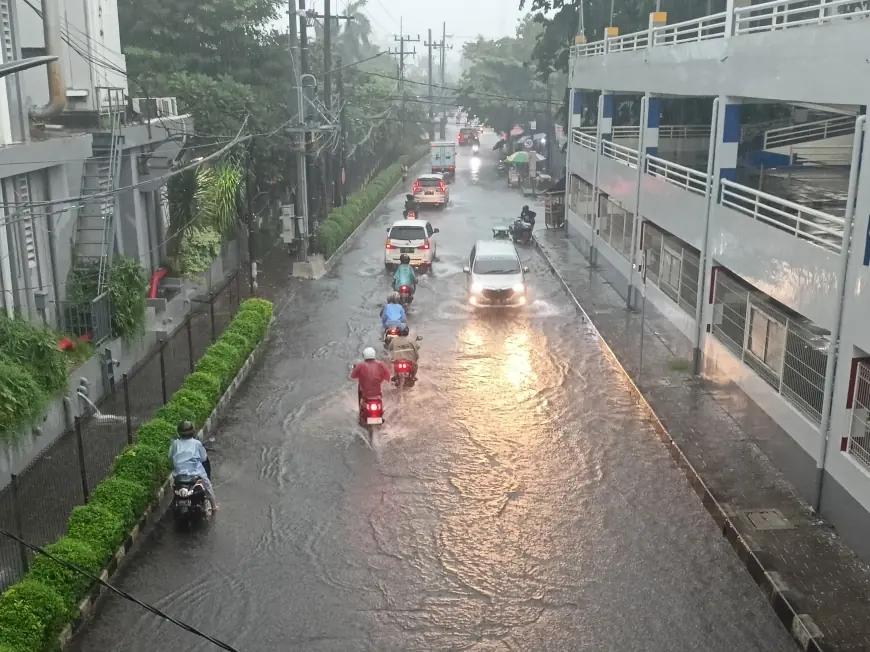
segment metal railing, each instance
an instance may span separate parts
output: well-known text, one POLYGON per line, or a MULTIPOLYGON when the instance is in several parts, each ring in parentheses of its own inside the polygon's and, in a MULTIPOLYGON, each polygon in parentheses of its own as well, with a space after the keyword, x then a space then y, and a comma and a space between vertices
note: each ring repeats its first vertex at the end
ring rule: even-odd
POLYGON ((111 308, 109 295, 106 290, 90 301, 64 300, 55 302, 57 315, 64 333, 85 339, 95 346, 100 344, 111 336, 111 308))
POLYGON ((606 39, 606 51, 610 53, 628 51, 633 51, 647 48, 649 43, 649 31, 645 30, 620 36, 612 37, 606 39))
POLYGON ((650 175, 659 178, 668 183, 697 194, 706 195, 709 179, 707 174, 648 154, 645 172, 650 175))
POLYGON ((720 203, 762 222, 830 251, 839 253, 843 244, 844 218, 836 216, 747 187, 723 178, 721 182, 720 203))
POLYGON ((870 366, 867 362, 861 361, 857 364, 852 400, 850 428, 846 450, 859 462, 870 470, 870 366))
POLYGON ((765 131, 763 148, 766 150, 770 148, 810 142, 845 135, 853 134, 855 130, 856 116, 842 116, 840 117, 800 124, 796 124, 765 131))
POLYGON ((752 6, 736 7, 734 11, 734 26, 735 34, 747 34, 799 27, 809 25, 818 25, 836 21, 870 16, 870 7, 866 3, 854 0, 775 0, 752 6))
POLYGON ((680 43, 695 42, 721 38, 725 35, 727 12, 722 12, 669 25, 663 25, 652 28, 652 47, 672 45, 680 43))
POLYGON ((574 141, 582 146, 593 151, 597 151, 597 143, 598 141, 597 136, 581 132, 578 139, 574 141))
POLYGON ((638 165, 638 154, 637 150, 605 140, 602 146, 602 154, 628 166, 636 169, 638 165))
MULTIPOLYGON (((870 5, 860 0, 775 0, 752 6, 734 7, 734 33, 738 35, 823 24, 840 20, 848 20, 870 16, 870 5)), ((725 38, 728 12, 720 12, 715 14, 670 25, 663 25, 641 31, 590 43, 572 46, 570 51, 571 57, 585 57, 598 56, 613 52, 633 51, 655 47, 725 38)))
POLYGON ((699 253, 675 237, 659 229, 652 222, 646 221, 644 226, 643 248, 645 255, 647 279, 658 287, 664 294, 670 298, 685 312, 694 318, 698 291, 698 282, 700 263, 699 253))
POLYGON ((788 401, 816 423, 820 423, 824 394, 824 383, 829 335, 806 320, 788 316, 775 307, 766 296, 738 280, 724 269, 718 268, 715 275, 713 335, 736 354, 740 360, 754 371, 788 401))
POLYGON ((710 137, 711 130, 709 125, 663 125, 659 127, 659 138, 687 138, 710 137))

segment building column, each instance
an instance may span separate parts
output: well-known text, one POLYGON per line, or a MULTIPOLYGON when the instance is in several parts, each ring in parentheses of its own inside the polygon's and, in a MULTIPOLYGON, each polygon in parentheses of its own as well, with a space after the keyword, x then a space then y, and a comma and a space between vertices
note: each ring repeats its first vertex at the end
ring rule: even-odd
POLYGON ((598 126, 599 148, 600 150, 600 142, 604 140, 612 140, 612 127, 614 112, 614 95, 612 91, 605 90, 601 92, 600 100, 601 106, 598 126))
POLYGON ((735 17, 734 10, 738 8, 751 6, 751 0, 726 0, 726 18, 724 38, 728 39, 734 35, 735 31, 735 17))
POLYGON ((742 99, 733 97, 719 96, 719 117, 716 135, 716 146, 715 179, 725 179, 736 182, 737 176, 737 161, 742 122, 742 99))
MULTIPOLYGON (((149 251, 148 227, 146 222, 147 214, 143 205, 143 198, 140 190, 135 187, 132 193, 133 217, 137 248, 136 255, 141 266, 150 272, 153 272, 149 251)), ((145 156, 140 151, 133 149, 128 157, 131 173, 131 185, 135 186, 140 182, 139 165, 140 156, 145 156)), ((128 253, 133 256, 133 251, 128 253)))
POLYGON ((641 120, 644 130, 643 136, 640 142, 643 143, 644 153, 653 156, 657 156, 659 139, 659 131, 661 115, 661 97, 651 94, 647 94, 646 115, 641 115, 641 120))

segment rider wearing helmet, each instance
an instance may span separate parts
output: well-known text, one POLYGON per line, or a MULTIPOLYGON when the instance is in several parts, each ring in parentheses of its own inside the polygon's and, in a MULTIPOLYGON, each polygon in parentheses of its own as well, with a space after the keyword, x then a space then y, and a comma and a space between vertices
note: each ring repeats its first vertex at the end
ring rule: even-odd
POLYGON ((391 375, 387 366, 382 362, 376 359, 376 353, 373 347, 366 347, 363 352, 364 361, 354 366, 350 376, 350 380, 358 380, 358 396, 361 408, 365 400, 378 398, 382 396, 381 387, 382 383, 390 381, 391 375))
POLYGON ((398 329, 398 335, 392 338, 388 346, 392 362, 403 361, 411 362, 411 377, 415 379, 418 365, 419 351, 419 346, 414 339, 410 338, 408 324, 401 324, 398 329))
POLYGON ((173 477, 182 476, 194 476, 202 479, 206 492, 206 496, 213 511, 218 509, 212 484, 209 477, 210 473, 210 464, 205 448, 196 436, 196 427, 189 421, 182 421, 177 428, 179 438, 172 441, 169 451, 169 457, 174 466, 173 477))
POLYGON ((400 264, 395 271, 393 281, 393 288, 396 292, 402 286, 408 286, 413 295, 416 288, 417 280, 415 272, 413 268, 410 264, 410 257, 406 254, 400 256, 400 264))
POLYGON ((536 212, 530 210, 528 205, 524 205, 521 212, 520 219, 534 227, 535 223, 536 212))
POLYGON ((404 308, 400 303, 401 299, 400 295, 396 292, 392 292, 389 297, 387 305, 381 310, 382 327, 385 329, 392 325, 398 325, 402 323, 406 323, 406 316, 404 308))
POLYGON ((414 195, 409 193, 410 194, 406 194, 406 200, 404 205, 404 209, 403 213, 404 217, 408 216, 409 211, 418 211, 418 205, 414 195))

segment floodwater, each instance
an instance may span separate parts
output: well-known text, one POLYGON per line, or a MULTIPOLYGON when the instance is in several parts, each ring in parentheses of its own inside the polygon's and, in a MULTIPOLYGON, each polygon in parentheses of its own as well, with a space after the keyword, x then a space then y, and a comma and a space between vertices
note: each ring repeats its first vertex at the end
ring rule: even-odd
MULTIPOLYGON (((283 302, 264 360, 222 422, 212 453, 220 512, 205 531, 177 532, 168 520, 162 523, 119 584, 122 588, 245 652, 434 652, 451 650, 547 652, 600 651, 790 651, 796 648, 643 417, 624 384, 538 254, 529 249, 520 252, 529 268, 530 306, 518 315, 475 315, 465 306, 465 265, 473 242, 516 215, 525 200, 495 175, 494 134, 484 136, 480 163, 462 149, 450 207, 421 213, 440 229, 435 271, 422 279, 409 318, 413 333, 423 336, 420 379, 415 388, 385 391, 387 421, 370 450, 356 422, 356 387, 345 378, 366 345, 378 346, 380 308, 389 290, 381 258, 386 225, 401 217, 402 195, 395 195, 329 277, 304 284, 292 302, 283 302)), ((80 642, 86 651, 214 650, 214 646, 114 596, 80 642)))

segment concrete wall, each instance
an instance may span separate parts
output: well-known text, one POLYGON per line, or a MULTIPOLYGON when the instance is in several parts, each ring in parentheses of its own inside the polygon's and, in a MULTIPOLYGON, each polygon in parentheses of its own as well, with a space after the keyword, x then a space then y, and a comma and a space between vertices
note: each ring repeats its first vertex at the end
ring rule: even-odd
POLYGON ((789 102, 825 103, 850 105, 870 103, 870 73, 865 62, 867 25, 863 19, 808 26, 792 29, 774 31, 652 48, 640 51, 612 53, 605 56, 583 57, 575 59, 571 81, 572 88, 595 88, 623 92, 653 92, 665 95, 698 96, 729 96, 759 98, 789 102))

